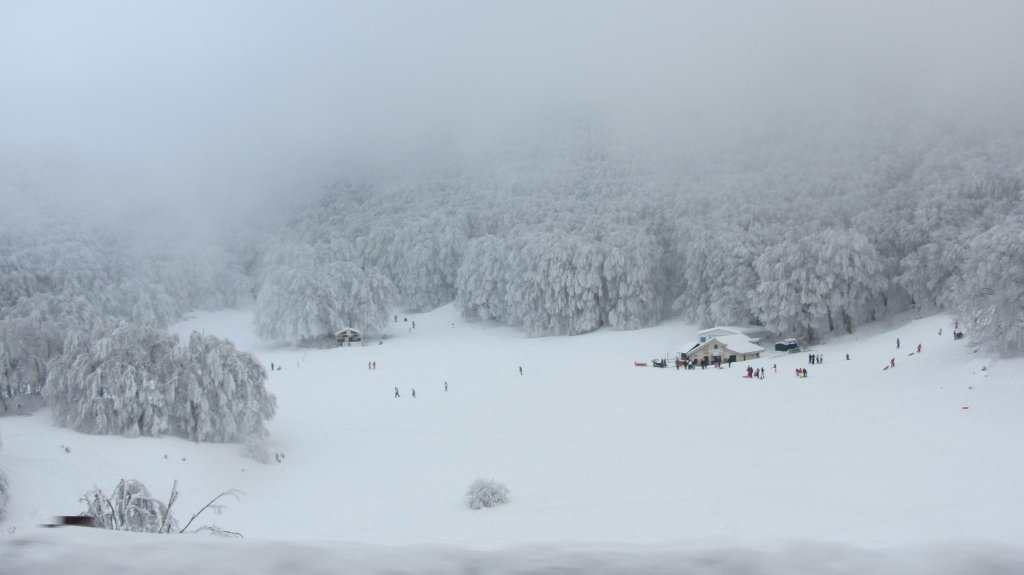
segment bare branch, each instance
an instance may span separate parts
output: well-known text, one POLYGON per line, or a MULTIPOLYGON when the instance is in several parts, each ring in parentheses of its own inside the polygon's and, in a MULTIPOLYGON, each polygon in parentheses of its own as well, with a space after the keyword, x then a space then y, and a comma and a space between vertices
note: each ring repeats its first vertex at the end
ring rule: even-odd
POLYGON ((188 522, 178 533, 183 533, 187 530, 194 520, 208 509, 213 509, 217 512, 224 507, 216 503, 221 498, 229 495, 235 497, 237 500, 242 491, 231 489, 221 493, 215 497, 192 516, 188 522))

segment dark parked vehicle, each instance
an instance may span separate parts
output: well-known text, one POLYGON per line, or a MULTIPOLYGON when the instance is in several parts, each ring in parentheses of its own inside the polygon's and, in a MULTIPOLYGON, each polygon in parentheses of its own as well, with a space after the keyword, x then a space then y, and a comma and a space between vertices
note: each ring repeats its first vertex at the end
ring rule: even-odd
POLYGON ((788 352, 792 353, 801 351, 800 345, 796 339, 791 338, 778 342, 776 342, 774 347, 775 351, 781 351, 788 352))

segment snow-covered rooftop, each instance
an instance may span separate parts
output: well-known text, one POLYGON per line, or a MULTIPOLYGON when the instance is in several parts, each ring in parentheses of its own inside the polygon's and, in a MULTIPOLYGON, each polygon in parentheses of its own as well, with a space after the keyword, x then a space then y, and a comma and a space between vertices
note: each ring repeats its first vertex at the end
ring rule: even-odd
POLYGON ((728 331, 737 334, 753 334, 768 333, 768 330, 762 326, 715 326, 713 327, 698 331, 698 335, 703 335, 718 331, 728 331))
POLYGON ((764 348, 752 342, 746 335, 737 334, 735 335, 717 336, 714 339, 722 343, 729 349, 738 353, 756 353, 764 351, 764 348))
POLYGON ((688 341, 678 350, 682 353, 687 353, 695 348, 701 344, 697 341, 688 341))

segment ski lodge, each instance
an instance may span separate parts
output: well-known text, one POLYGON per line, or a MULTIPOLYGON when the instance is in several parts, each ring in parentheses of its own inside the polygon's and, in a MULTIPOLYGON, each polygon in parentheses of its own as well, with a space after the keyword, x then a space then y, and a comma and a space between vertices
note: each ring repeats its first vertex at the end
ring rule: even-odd
POLYGON ((696 359, 700 360, 706 358, 709 363, 745 361, 758 358, 765 349, 752 341, 745 335, 740 334, 713 336, 695 344, 690 344, 689 349, 684 348, 680 353, 681 358, 691 360, 696 359))
POLYGON ((697 332, 698 341, 687 343, 680 351, 680 358, 688 360, 705 360, 709 363, 745 361, 759 358, 765 348, 758 344, 772 336, 769 330, 759 326, 717 326, 697 332))

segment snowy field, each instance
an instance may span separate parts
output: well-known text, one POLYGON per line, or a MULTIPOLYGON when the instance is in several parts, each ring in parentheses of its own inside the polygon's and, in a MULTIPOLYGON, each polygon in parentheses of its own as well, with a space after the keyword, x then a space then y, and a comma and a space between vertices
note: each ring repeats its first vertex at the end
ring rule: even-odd
MULTIPOLYGON (((183 335, 194 329, 226 337, 282 370, 272 372, 268 386, 278 400, 278 414, 270 423, 270 449, 284 457, 265 466, 241 457, 238 445, 195 444, 183 440, 89 436, 50 426, 49 414, 0 419, 4 450, 0 459, 11 483, 12 500, 0 530, 0 572, 59 572, 57 561, 84 546, 108 546, 113 561, 173 554, 175 547, 149 537, 38 528, 54 515, 77 514, 85 508, 78 500, 94 484, 109 492, 120 478, 139 478, 158 496, 179 482, 178 518, 185 518, 220 491, 237 488, 245 495, 205 521, 245 535, 243 542, 201 538, 199 557, 263 556, 316 570, 342 556, 380 569, 448 571, 492 560, 493 572, 543 572, 545 566, 569 572, 598 562, 623 572, 715 563, 741 573, 745 565, 780 573, 783 565, 839 566, 837 572, 922 572, 937 548, 951 549, 944 572, 1012 572, 1024 565, 1019 545, 1024 535, 1023 389, 1020 383, 1024 360, 990 360, 951 336, 951 319, 942 316, 872 325, 812 350, 825 356, 823 365, 807 365, 807 352, 753 361, 768 372, 764 380, 743 379, 745 363, 721 370, 692 371, 633 366, 676 351, 697 329, 677 322, 631 332, 602 331, 577 337, 528 338, 507 327, 463 321, 449 306, 398 321, 390 338, 361 347, 309 350, 272 346, 252 336, 249 312, 204 313, 173 328, 183 335), (467 486, 478 477, 495 479, 510 487, 510 505, 473 512, 461 500, 467 486), (988 558, 988 571, 963 568, 971 556, 988 558), (808 379, 794 377, 796 367, 808 367, 808 379), (895 357, 896 369, 882 370, 895 357), (118 547, 137 549, 123 556, 118 547)), ((218 572, 243 572, 238 561, 218 572)))

